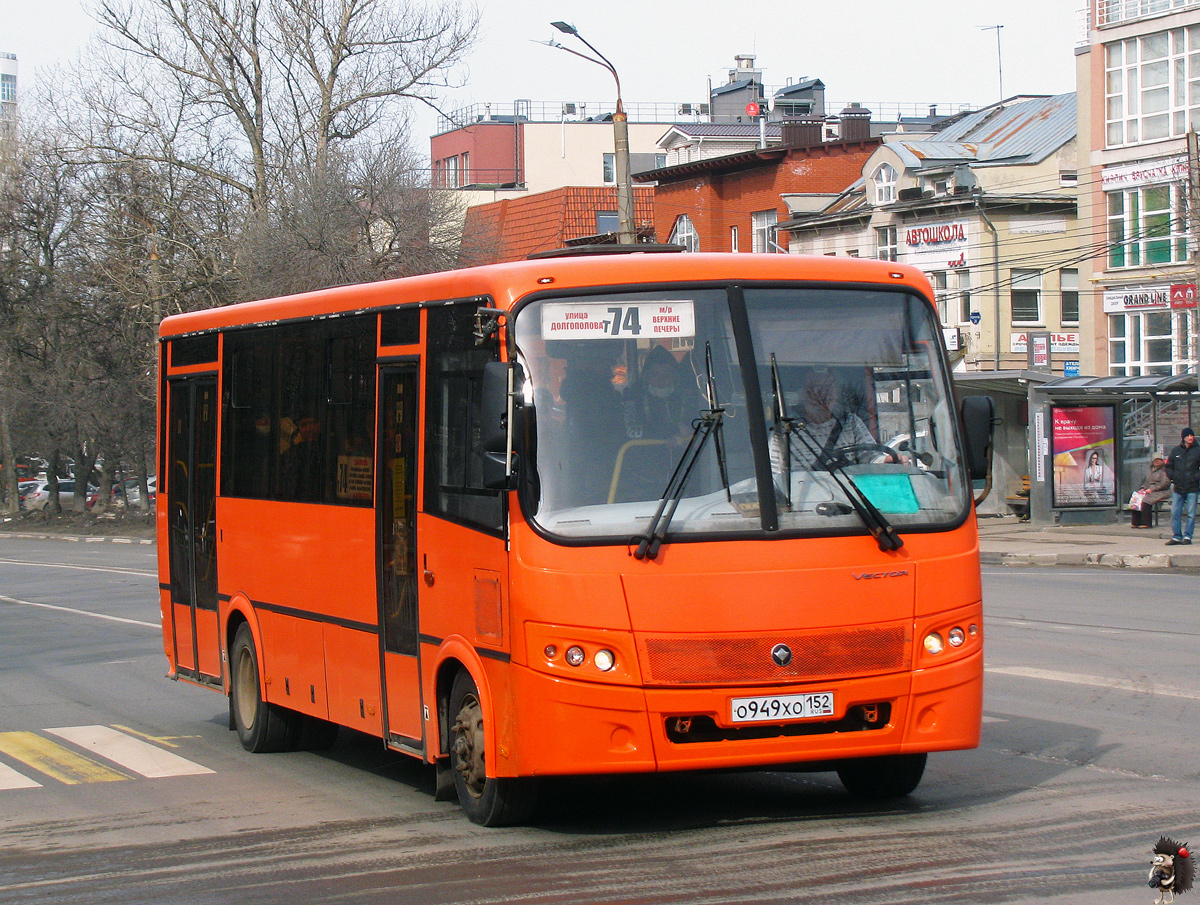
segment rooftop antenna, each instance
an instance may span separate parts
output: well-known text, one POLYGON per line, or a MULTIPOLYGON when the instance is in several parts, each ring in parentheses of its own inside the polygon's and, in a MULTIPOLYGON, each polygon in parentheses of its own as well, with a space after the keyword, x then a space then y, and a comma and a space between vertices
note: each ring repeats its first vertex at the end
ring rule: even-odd
POLYGON ((1000 35, 1000 30, 1005 26, 999 25, 978 27, 982 30, 994 30, 996 34, 999 86, 999 98, 1001 102, 1004 100, 1003 80, 1002 69, 1002 61, 1000 35))

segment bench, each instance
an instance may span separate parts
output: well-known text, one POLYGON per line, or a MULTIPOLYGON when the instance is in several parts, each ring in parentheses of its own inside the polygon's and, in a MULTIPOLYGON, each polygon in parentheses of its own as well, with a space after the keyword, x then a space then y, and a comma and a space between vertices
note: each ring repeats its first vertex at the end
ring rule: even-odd
POLYGON ((1022 478, 1021 488, 1006 497, 1006 503, 1022 521, 1028 521, 1030 517, 1030 476, 1025 474, 1022 478))

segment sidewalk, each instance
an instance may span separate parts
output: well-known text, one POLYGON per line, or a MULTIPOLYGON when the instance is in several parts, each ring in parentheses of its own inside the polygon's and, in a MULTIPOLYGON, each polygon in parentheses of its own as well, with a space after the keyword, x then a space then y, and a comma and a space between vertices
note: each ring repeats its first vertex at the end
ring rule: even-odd
POLYGON ((994 565, 1093 565, 1132 568, 1200 570, 1200 541, 1194 546, 1165 546, 1171 537, 1169 516, 1164 517, 1157 528, 1135 530, 1129 526, 1128 513, 1120 524, 1090 526, 1035 526, 1012 517, 980 517, 979 523, 981 562, 994 565))

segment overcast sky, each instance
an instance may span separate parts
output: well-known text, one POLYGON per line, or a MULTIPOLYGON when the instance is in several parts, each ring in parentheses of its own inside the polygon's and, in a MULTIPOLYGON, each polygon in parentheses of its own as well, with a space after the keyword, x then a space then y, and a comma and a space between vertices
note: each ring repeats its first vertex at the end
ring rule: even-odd
MULTIPOLYGON (((445 98, 447 109, 472 104, 511 104, 512 100, 610 102, 615 95, 612 78, 600 67, 534 42, 554 39, 583 52, 587 48, 550 27, 551 20, 566 20, 612 61, 620 74, 625 103, 705 101, 709 84, 724 84, 737 54, 755 54, 767 87, 780 87, 803 78, 821 78, 829 102, 938 104, 946 111, 958 104, 983 105, 999 99, 1001 68, 1004 94, 1056 94, 1075 90, 1074 47, 1081 34, 1079 22, 1085 0, 1007 0, 1003 5, 981 0, 920 0, 912 4, 889 0, 797 0, 784 4, 754 0, 605 0, 478 0, 483 22, 481 40, 445 98), (996 30, 1001 25, 998 62, 996 30)), ((94 28, 80 0, 0 0, 0 50, 18 55, 22 85, 36 81, 38 68, 58 63, 69 65, 94 28)), ((423 111, 414 125, 418 148, 426 153, 436 117, 423 111)))

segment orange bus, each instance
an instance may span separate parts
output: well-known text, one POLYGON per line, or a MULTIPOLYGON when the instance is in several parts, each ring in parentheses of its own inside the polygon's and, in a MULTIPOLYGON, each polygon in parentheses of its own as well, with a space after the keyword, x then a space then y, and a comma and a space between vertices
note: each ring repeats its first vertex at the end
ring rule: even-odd
POLYGON ((158 528, 161 608, 169 676, 224 692, 241 745, 254 752, 331 744, 339 726, 379 736, 387 747, 435 765, 439 798, 456 796, 472 821, 495 826, 527 818, 542 776, 767 767, 836 771, 851 794, 901 796, 917 787, 929 752, 976 747, 982 718, 982 600, 972 482, 984 476, 991 435, 990 400, 956 401, 930 286, 920 271, 888 262, 790 255, 644 254, 558 255, 260 301, 169 317, 161 325, 158 528))

